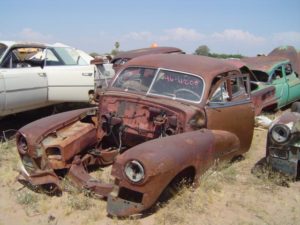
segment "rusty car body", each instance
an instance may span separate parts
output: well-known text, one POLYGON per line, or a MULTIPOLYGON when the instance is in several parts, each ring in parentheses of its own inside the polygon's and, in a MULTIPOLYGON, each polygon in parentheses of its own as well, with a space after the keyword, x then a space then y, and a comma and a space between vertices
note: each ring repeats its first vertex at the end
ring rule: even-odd
POLYGON ((278 118, 274 120, 269 129, 267 141, 266 155, 267 163, 274 169, 281 172, 286 175, 294 179, 298 179, 300 176, 300 106, 300 102, 293 103, 291 112, 286 112, 278 118))
POLYGON ((145 55, 152 54, 185 54, 185 52, 178 48, 172 47, 151 47, 149 48, 145 48, 132 50, 123 52, 119 52, 112 60, 111 63, 113 64, 113 68, 114 68, 116 72, 128 61, 134 58, 145 55))
POLYGON ((273 109, 279 109, 287 105, 300 99, 300 78, 298 74, 294 70, 291 61, 287 58, 282 57, 278 56, 260 56, 256 57, 243 58, 242 60, 251 70, 254 74, 258 82, 255 82, 257 87, 255 88, 258 90, 263 89, 269 86, 275 86, 275 93, 277 100, 275 105, 269 107, 273 109))
POLYGON ((126 216, 142 212, 152 206, 168 188, 183 179, 196 184, 205 171, 220 160, 230 160, 248 151, 252 140, 254 121, 254 110, 250 95, 250 80, 248 74, 241 74, 239 68, 222 60, 201 56, 174 54, 158 54, 139 57, 129 61, 115 77, 110 86, 105 92, 101 91, 98 109, 92 108, 62 113, 39 120, 27 125, 19 130, 16 138, 17 148, 23 164, 18 180, 22 182, 42 186, 53 191, 61 189, 59 176, 63 170, 75 185, 91 190, 100 196, 107 197, 107 210, 110 215, 126 216), (90 176, 88 167, 97 165, 103 167, 112 164, 113 183, 107 184, 90 176))

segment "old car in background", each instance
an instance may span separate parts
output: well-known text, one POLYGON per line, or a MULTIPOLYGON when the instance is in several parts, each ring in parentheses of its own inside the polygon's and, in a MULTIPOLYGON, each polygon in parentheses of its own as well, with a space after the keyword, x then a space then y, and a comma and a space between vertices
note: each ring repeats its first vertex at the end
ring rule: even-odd
POLYGON ((266 155, 267 162, 272 168, 285 174, 294 179, 300 178, 300 102, 293 103, 291 108, 291 112, 286 112, 274 121, 273 122, 269 129, 267 140, 267 144, 266 155))
POLYGON ((263 89, 269 86, 273 86, 275 87, 277 102, 273 105, 269 107, 273 109, 278 109, 283 107, 287 105, 300 99, 300 80, 299 76, 293 69, 291 62, 288 58, 284 58, 277 56, 257 56, 259 57, 243 58, 242 60, 248 68, 249 67, 255 76, 255 79, 251 79, 254 87, 253 90, 263 89))
POLYGON ((138 57, 129 61, 117 75, 105 92, 100 92, 99 108, 82 109, 54 115, 28 124, 19 130, 16 137, 17 148, 23 165, 18 179, 20 182, 42 187, 51 192, 61 192, 60 176, 65 173, 75 185, 92 191, 97 195, 108 197, 107 210, 110 215, 125 216, 141 212, 149 208, 172 187, 184 180, 191 184, 196 184, 203 173, 217 162, 224 160, 230 160, 248 151, 252 140, 254 121, 254 111, 250 96, 250 80, 248 74, 242 74, 239 68, 222 60, 200 56, 177 54, 159 54, 138 57), (97 180, 90 175, 88 168, 96 165, 102 167, 112 164, 114 181, 111 185, 97 180))
POLYGON ((115 74, 115 70, 113 69, 113 65, 110 61, 110 57, 104 56, 98 56, 91 60, 91 64, 97 65, 96 66, 98 70, 98 74, 95 77, 95 82, 94 80, 95 85, 94 90, 89 91, 89 102, 96 105, 99 100, 99 94, 98 94, 100 90, 105 90, 109 85, 111 81, 115 74))
POLYGON ((300 51, 295 49, 295 47, 291 46, 281 46, 272 50, 268 55, 269 56, 276 56, 283 57, 289 59, 294 70, 299 76, 300 74, 300 51))
POLYGON ((185 52, 178 48, 172 47, 152 47, 150 48, 145 48, 132 50, 123 52, 119 52, 112 60, 111 62, 115 71, 118 71, 121 67, 123 65, 128 61, 134 58, 145 55, 152 54, 185 54, 185 52))
POLYGON ((97 72, 95 66, 84 60, 80 53, 73 48, 65 46, 23 42, 16 42, 2 41, 0 44, 0 117, 11 114, 42 107, 60 102, 88 102, 88 92, 94 89, 94 77, 97 72))

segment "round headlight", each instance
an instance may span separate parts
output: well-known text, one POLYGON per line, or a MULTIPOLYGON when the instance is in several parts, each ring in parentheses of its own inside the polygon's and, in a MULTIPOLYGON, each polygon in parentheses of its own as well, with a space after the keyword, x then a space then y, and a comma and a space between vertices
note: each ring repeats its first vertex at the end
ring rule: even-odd
POLYGON ((132 160, 132 161, 127 162, 125 166, 125 173, 128 179, 132 182, 137 183, 143 180, 145 175, 144 169, 141 163, 136 160, 132 160))
POLYGON ((26 139, 23 135, 20 135, 17 141, 17 146, 20 153, 25 154, 28 150, 28 145, 26 139))
POLYGON ((281 144, 282 143, 286 142, 289 138, 291 133, 289 127, 283 124, 276 124, 278 125, 274 125, 271 130, 271 136, 274 141, 281 144))

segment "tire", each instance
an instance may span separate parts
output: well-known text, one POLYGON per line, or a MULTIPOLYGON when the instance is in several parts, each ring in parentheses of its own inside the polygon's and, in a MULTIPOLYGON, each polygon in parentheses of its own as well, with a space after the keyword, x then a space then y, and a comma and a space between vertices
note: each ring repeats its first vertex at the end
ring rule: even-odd
POLYGON ((294 102, 291 107, 291 112, 296 112, 300 113, 300 102, 294 102))

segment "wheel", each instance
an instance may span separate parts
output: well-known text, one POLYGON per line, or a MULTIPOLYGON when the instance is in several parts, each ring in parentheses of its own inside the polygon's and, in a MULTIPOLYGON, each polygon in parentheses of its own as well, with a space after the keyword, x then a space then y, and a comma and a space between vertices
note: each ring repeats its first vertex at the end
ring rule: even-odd
POLYGON ((291 107, 291 112, 296 112, 300 113, 300 102, 294 102, 291 107))

